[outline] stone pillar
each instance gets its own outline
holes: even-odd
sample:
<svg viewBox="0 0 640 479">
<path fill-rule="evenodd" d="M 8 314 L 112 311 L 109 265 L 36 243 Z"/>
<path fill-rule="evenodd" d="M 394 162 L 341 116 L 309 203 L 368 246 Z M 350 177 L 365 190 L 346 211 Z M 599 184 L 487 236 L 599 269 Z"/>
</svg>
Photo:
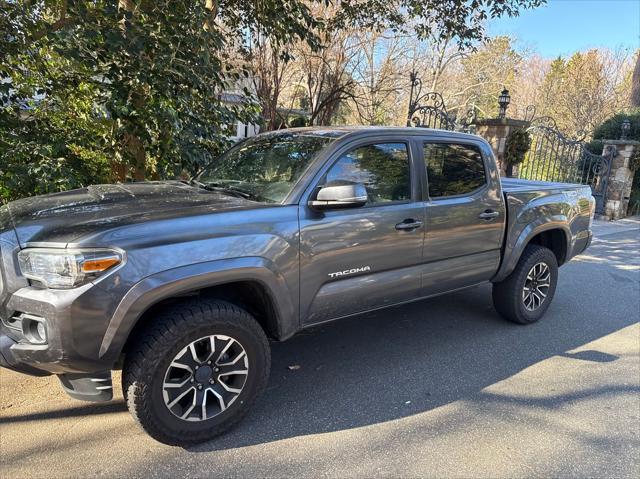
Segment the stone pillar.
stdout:
<svg viewBox="0 0 640 479">
<path fill-rule="evenodd" d="M 490 144 L 496 157 L 501 176 L 506 176 L 506 165 L 504 161 L 504 156 L 506 139 L 513 129 L 525 129 L 529 127 L 530 123 L 526 121 L 507 118 L 503 119 L 488 119 L 478 120 L 475 122 L 476 130 L 476 134 L 486 139 Z M 512 175 L 517 177 L 517 166 L 514 165 Z"/>
<path fill-rule="evenodd" d="M 607 154 L 607 149 L 613 146 L 615 150 L 607 185 L 605 208 L 605 218 L 612 220 L 620 219 L 626 216 L 634 176 L 634 172 L 630 167 L 630 160 L 636 149 L 640 148 L 640 142 L 632 140 L 604 140 L 604 148 L 603 155 Z"/>
</svg>

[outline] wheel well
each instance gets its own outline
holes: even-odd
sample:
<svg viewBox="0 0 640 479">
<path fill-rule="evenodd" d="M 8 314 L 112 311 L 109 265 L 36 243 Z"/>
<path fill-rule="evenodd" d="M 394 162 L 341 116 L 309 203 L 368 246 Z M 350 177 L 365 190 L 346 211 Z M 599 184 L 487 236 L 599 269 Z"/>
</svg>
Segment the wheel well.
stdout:
<svg viewBox="0 0 640 479">
<path fill-rule="evenodd" d="M 529 242 L 529 244 L 536 244 L 550 249 L 556 257 L 558 265 L 562 265 L 566 260 L 567 250 L 567 240 L 564 231 L 560 229 L 551 229 L 542 232 L 533 237 Z"/>
<path fill-rule="evenodd" d="M 245 309 L 253 316 L 263 329 L 268 337 L 272 339 L 278 339 L 279 335 L 277 311 L 269 292 L 261 283 L 253 281 L 240 281 L 198 289 L 167 298 L 165 298 L 146 309 L 138 319 L 127 340 L 118 363 L 121 364 L 131 342 L 135 340 L 158 311 L 177 303 L 195 300 L 199 298 L 218 299 L 227 301 Z"/>
</svg>

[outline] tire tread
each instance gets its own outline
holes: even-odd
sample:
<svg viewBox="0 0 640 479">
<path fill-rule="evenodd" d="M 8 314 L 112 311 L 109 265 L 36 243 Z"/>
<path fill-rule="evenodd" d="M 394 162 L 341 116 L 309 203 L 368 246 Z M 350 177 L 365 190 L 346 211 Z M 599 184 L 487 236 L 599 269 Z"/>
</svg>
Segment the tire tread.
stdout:
<svg viewBox="0 0 640 479">
<path fill-rule="evenodd" d="M 178 304 L 163 312 L 138 335 L 128 352 L 123 370 L 122 381 L 123 390 L 128 409 L 136 422 L 150 435 L 161 442 L 173 445 L 186 445 L 199 443 L 219 435 L 239 422 L 250 409 L 255 400 L 265 388 L 268 380 L 270 368 L 270 356 L 268 340 L 260 325 L 248 312 L 233 304 L 218 300 L 202 299 Z M 170 429 L 158 421 L 147 398 L 150 378 L 146 371 L 153 370 L 153 366 L 158 364 L 175 344 L 175 339 L 184 334 L 185 328 L 193 329 L 203 326 L 214 327 L 220 323 L 225 324 L 233 323 L 235 327 L 243 328 L 257 339 L 262 356 L 259 360 L 265 364 L 261 377 L 257 378 L 258 384 L 258 391 L 244 403 L 244 408 L 217 427 L 214 433 L 209 430 L 194 432 L 188 429 Z"/>
<path fill-rule="evenodd" d="M 547 299 L 536 317 L 532 318 L 525 315 L 521 309 L 521 302 L 520 298 L 521 290 L 524 280 L 530 269 L 536 262 L 544 260 L 549 265 L 552 270 L 552 276 L 557 277 L 557 261 L 553 252 L 549 248 L 534 244 L 528 244 L 521 256 L 515 269 L 504 281 L 493 284 L 492 295 L 495 309 L 506 319 L 524 325 L 533 323 L 543 316 L 552 301 L 555 291 L 556 284 L 553 280 Z"/>
</svg>

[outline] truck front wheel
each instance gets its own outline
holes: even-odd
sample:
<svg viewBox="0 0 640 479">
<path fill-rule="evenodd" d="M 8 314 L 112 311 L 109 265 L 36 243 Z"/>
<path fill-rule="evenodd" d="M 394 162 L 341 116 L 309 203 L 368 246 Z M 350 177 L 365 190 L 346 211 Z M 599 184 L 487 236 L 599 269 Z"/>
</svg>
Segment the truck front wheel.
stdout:
<svg viewBox="0 0 640 479">
<path fill-rule="evenodd" d="M 159 441 L 167 444 L 184 446 L 209 440 L 230 428 L 243 418 L 267 383 L 270 369 L 270 352 L 267 339 L 261 327 L 248 312 L 230 303 L 211 299 L 181 304 L 169 309 L 156 318 L 147 318 L 149 326 L 138 333 L 127 353 L 123 373 L 123 388 L 129 410 L 145 431 Z"/>
<path fill-rule="evenodd" d="M 531 244 L 526 247 L 515 269 L 504 281 L 493 284 L 493 302 L 496 309 L 504 318 L 522 324 L 528 324 L 538 321 L 545 313 L 554 297 L 558 276 L 558 267 L 556 258 L 553 252 L 547 248 Z"/>
</svg>

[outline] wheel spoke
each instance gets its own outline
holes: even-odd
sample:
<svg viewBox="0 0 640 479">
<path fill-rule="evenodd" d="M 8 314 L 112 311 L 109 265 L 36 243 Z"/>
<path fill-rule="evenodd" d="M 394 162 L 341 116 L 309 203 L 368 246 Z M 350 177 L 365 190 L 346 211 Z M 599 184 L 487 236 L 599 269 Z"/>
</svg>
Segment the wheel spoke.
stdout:
<svg viewBox="0 0 640 479">
<path fill-rule="evenodd" d="M 532 297 L 531 293 L 530 293 L 526 295 L 524 302 L 525 302 L 525 306 L 529 309 L 531 308 L 532 298 Z"/>
<path fill-rule="evenodd" d="M 237 356 L 233 360 L 226 362 L 223 363 L 219 362 L 215 363 L 219 366 L 227 366 L 234 365 L 239 362 L 238 361 L 246 356 L 246 354 L 244 350 L 237 354 Z"/>
<path fill-rule="evenodd" d="M 190 392 L 195 392 L 196 389 L 194 387 L 190 387 L 180 394 L 169 403 L 167 405 L 170 409 L 174 406 L 184 397 Z"/>
<path fill-rule="evenodd" d="M 235 394 L 239 394 L 242 390 L 242 388 L 232 388 L 222 381 L 220 381 L 220 385 L 227 391 Z"/>
<path fill-rule="evenodd" d="M 203 362 L 207 362 L 211 360 L 216 350 L 215 347 L 215 336 L 210 336 L 209 339 L 210 343 L 209 348 L 210 346 L 210 351 L 206 358 Z"/>
<path fill-rule="evenodd" d="M 217 398 L 220 406 L 221 412 L 225 410 L 227 407 L 222 396 L 212 388 L 209 389 Z"/>
<path fill-rule="evenodd" d="M 197 394 L 194 394 L 192 403 L 190 405 L 186 411 L 180 416 L 182 420 L 183 419 L 186 419 L 196 406 L 197 402 Z"/>
<path fill-rule="evenodd" d="M 175 382 L 165 381 L 163 384 L 163 388 L 168 389 L 174 389 L 181 388 L 188 384 L 191 379 L 192 375 L 188 375 L 182 382 Z"/>
<path fill-rule="evenodd" d="M 536 308 L 539 307 L 542 301 L 542 298 L 535 292 L 533 292 L 534 300 L 534 305 Z"/>
<path fill-rule="evenodd" d="M 235 340 L 231 338 L 230 337 L 227 343 L 221 351 L 218 356 L 215 362 L 215 364 L 219 365 L 221 360 L 226 353 L 229 349 L 235 342 Z"/>
<path fill-rule="evenodd" d="M 210 388 L 208 388 L 201 392 L 201 401 L 200 399 L 201 407 L 201 420 L 206 420 L 207 418 L 207 400 L 209 389 Z"/>
<path fill-rule="evenodd" d="M 193 342 L 189 345 L 189 349 L 191 354 L 192 359 L 198 364 L 201 364 L 201 362 L 198 356 L 197 352 L 195 348 L 195 342 Z"/>
<path fill-rule="evenodd" d="M 170 364 L 170 367 L 181 369 L 183 369 L 187 371 L 191 374 L 193 374 L 193 371 L 190 366 L 180 363 L 175 360 Z"/>
</svg>

